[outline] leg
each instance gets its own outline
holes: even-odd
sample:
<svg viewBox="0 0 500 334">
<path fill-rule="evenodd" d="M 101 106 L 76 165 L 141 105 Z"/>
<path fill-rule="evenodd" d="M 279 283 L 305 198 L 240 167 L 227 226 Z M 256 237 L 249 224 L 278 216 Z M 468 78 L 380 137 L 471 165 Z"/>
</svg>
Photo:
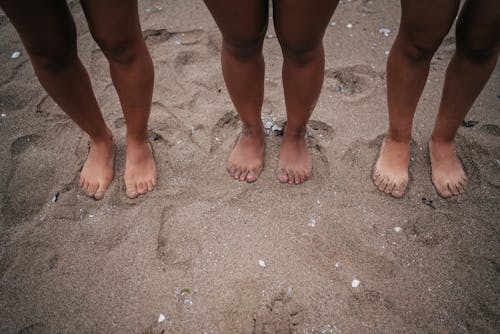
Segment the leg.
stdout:
<svg viewBox="0 0 500 334">
<path fill-rule="evenodd" d="M 464 171 L 456 155 L 454 139 L 458 128 L 477 97 L 488 80 L 496 64 L 500 48 L 500 39 L 498 35 L 500 28 L 500 3 L 495 0 L 474 1 L 468 0 L 464 5 L 457 23 L 456 36 L 457 45 L 455 54 L 453 55 L 447 70 L 441 103 L 429 145 L 432 168 L 432 181 L 438 193 L 443 197 L 447 198 L 464 192 L 467 181 Z"/>
<path fill-rule="evenodd" d="M 334 0 L 320 0 L 314 1 L 300 0 L 273 0 L 275 29 L 282 49 L 284 60 L 282 72 L 287 116 L 287 123 L 279 154 L 279 164 L 277 172 L 278 181 L 291 184 L 299 184 L 304 182 L 310 177 L 312 168 L 312 160 L 305 141 L 306 125 L 318 99 L 322 86 L 324 74 L 324 51 L 322 43 L 324 32 L 335 9 L 338 1 Z"/>
<path fill-rule="evenodd" d="M 237 180 L 251 182 L 256 181 L 264 165 L 265 143 L 265 136 L 261 118 L 261 108 L 263 103 L 264 83 L 264 61 L 262 51 L 262 47 L 268 21 L 268 0 L 234 0 L 230 1 L 218 0 L 204 0 L 221 31 L 223 37 L 221 58 L 223 75 L 230 96 L 243 124 L 242 131 L 229 157 L 227 167 L 229 174 Z"/>
<path fill-rule="evenodd" d="M 113 177 L 114 147 L 111 132 L 105 123 L 92 90 L 89 77 L 77 55 L 76 32 L 72 17 L 64 0 L 50 1 L 0 0 L 0 5 L 10 19 L 20 36 L 30 57 L 35 72 L 40 82 L 47 92 L 61 108 L 80 128 L 90 136 L 91 144 L 90 152 L 81 172 L 80 185 L 87 194 L 98 199 L 102 198 Z"/>
<path fill-rule="evenodd" d="M 138 15 L 137 0 L 81 0 L 87 18 L 92 35 L 109 61 L 111 77 L 118 94 L 126 122 L 127 127 L 126 142 L 127 146 L 124 178 L 127 196 L 133 198 L 152 190 L 156 183 L 157 172 L 152 151 L 148 138 L 148 122 L 152 99 L 154 76 L 153 63 L 143 39 Z"/>
<path fill-rule="evenodd" d="M 402 13 L 401 22 L 398 34 L 392 47 L 387 64 L 387 92 L 389 115 L 389 129 L 381 148 L 379 157 L 374 167 L 373 180 L 378 189 L 398 199 L 404 195 L 408 182 L 409 151 L 410 147 L 412 123 L 414 114 L 428 75 L 431 58 L 448 32 L 458 11 L 459 0 L 422 1 L 418 0 L 401 0 Z"/>
</svg>

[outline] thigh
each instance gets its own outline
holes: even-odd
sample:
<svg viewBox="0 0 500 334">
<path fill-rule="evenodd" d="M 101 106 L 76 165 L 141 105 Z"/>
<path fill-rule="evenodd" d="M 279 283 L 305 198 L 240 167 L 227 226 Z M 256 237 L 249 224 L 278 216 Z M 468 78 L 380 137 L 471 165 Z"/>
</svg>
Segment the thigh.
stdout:
<svg viewBox="0 0 500 334">
<path fill-rule="evenodd" d="M 225 41 L 234 45 L 244 47 L 261 41 L 264 37 L 267 29 L 268 21 L 268 0 L 204 0 L 207 6 L 220 30 Z"/>
<path fill-rule="evenodd" d="M 468 49 L 480 51 L 498 48 L 500 43 L 500 1 L 496 0 L 467 0 L 463 7 L 458 20 L 456 29 L 457 45 L 459 48 L 463 44 Z"/>
<path fill-rule="evenodd" d="M 138 12 L 137 0 L 80 0 L 85 13 L 92 36 L 104 51 L 120 51 L 115 49 L 125 48 L 135 41 L 142 39 L 142 34 Z"/>
<path fill-rule="evenodd" d="M 338 0 L 275 0 L 273 3 L 273 14 L 275 29 L 278 37 L 282 46 L 307 50 L 315 47 L 321 42 L 326 28 L 337 5 Z"/>
<path fill-rule="evenodd" d="M 16 29 L 26 49 L 31 56 L 45 56 L 56 55 L 67 52 L 70 47 L 76 49 L 76 31 L 74 22 L 65 0 L 39 0 L 35 1 L 27 0 L 0 0 L 0 6 L 4 11 Z"/>
<path fill-rule="evenodd" d="M 456 17 L 458 11 L 460 0 L 401 0 L 401 15 L 400 34 L 403 34 L 406 39 L 417 47 L 424 49 L 431 48 L 437 48 L 440 44 L 442 40 L 448 33 Z"/>
</svg>

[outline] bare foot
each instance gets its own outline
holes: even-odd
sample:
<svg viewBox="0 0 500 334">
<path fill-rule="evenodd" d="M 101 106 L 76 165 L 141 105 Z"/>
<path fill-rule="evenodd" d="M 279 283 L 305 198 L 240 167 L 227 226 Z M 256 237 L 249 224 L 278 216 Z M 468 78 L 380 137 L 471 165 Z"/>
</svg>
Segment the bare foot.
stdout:
<svg viewBox="0 0 500 334">
<path fill-rule="evenodd" d="M 399 142 L 387 137 L 383 140 L 378 159 L 374 167 L 372 178 L 373 182 L 379 190 L 396 198 L 401 198 L 404 194 L 408 183 L 409 175 L 408 177 L 409 158 L 410 142 Z"/>
<path fill-rule="evenodd" d="M 123 177 L 126 187 L 126 196 L 132 199 L 151 191 L 152 191 L 156 183 L 157 172 L 152 150 L 151 145 L 147 139 L 138 139 L 127 136 L 126 144 L 127 142 L 125 172 Z"/>
<path fill-rule="evenodd" d="M 289 134 L 286 130 L 281 145 L 278 158 L 279 160 L 277 172 L 276 176 L 280 182 L 291 184 L 302 184 L 310 178 L 312 169 L 312 157 L 308 150 L 304 132 Z"/>
<path fill-rule="evenodd" d="M 465 192 L 468 179 L 457 156 L 454 142 L 442 142 L 431 139 L 429 142 L 429 149 L 432 171 L 432 181 L 439 195 L 445 198 L 456 196 Z"/>
<path fill-rule="evenodd" d="M 114 170 L 114 154 L 115 152 L 113 140 L 111 132 L 109 130 L 104 139 L 91 139 L 91 144 L 89 154 L 81 172 L 79 184 L 82 189 L 88 196 L 99 200 L 103 198 L 105 192 L 113 178 Z"/>
<path fill-rule="evenodd" d="M 255 182 L 259 176 L 264 166 L 265 148 L 265 134 L 262 126 L 251 128 L 244 125 L 241 133 L 233 149 L 228 158 L 227 169 L 230 175 L 237 180 L 249 182 Z"/>
</svg>

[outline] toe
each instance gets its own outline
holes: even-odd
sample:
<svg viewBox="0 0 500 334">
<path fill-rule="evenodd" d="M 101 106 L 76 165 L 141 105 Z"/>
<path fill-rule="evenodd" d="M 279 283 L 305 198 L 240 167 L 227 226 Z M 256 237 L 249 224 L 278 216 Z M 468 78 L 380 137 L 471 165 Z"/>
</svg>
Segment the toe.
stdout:
<svg viewBox="0 0 500 334">
<path fill-rule="evenodd" d="M 139 182 L 137 182 L 137 190 L 140 195 L 141 193 L 141 195 L 146 193 L 146 188 L 143 182 L 141 181 Z"/>
<path fill-rule="evenodd" d="M 241 172 L 239 169 L 236 169 L 233 175 L 233 177 L 235 180 L 239 180 L 239 179 Z"/>
<path fill-rule="evenodd" d="M 406 189 L 407 183 L 405 182 L 400 183 L 396 184 L 393 190 L 390 195 L 396 198 L 400 198 L 403 197 L 404 194 Z"/>
<path fill-rule="evenodd" d="M 444 198 L 448 198 L 452 197 L 452 194 L 448 188 L 446 184 L 443 184 L 435 183 L 435 186 L 436 190 L 440 196 Z"/>
<path fill-rule="evenodd" d="M 229 165 L 227 168 L 227 170 L 230 176 L 231 175 L 233 177 L 234 177 L 235 171 L 235 167 L 233 165 Z"/>
<path fill-rule="evenodd" d="M 239 180 L 242 181 L 246 180 L 247 174 L 248 176 L 248 172 L 247 170 L 243 170 L 240 175 Z"/>
<path fill-rule="evenodd" d="M 385 187 L 384 191 L 386 194 L 391 194 L 393 191 L 395 187 L 395 183 L 389 181 L 387 184 L 386 189 Z"/>
<path fill-rule="evenodd" d="M 258 173 L 255 171 L 249 171 L 246 178 L 246 181 L 250 183 L 254 182 L 258 179 L 257 178 Z"/>
<path fill-rule="evenodd" d="M 447 186 L 448 190 L 449 189 L 453 196 L 455 196 L 459 195 L 459 191 L 457 189 L 455 184 L 453 183 L 448 183 Z"/>
<path fill-rule="evenodd" d="M 465 193 L 465 189 L 461 183 L 459 181 L 456 185 L 457 191 L 460 193 L 458 194 L 462 194 Z"/>
<path fill-rule="evenodd" d="M 131 183 L 126 185 L 126 196 L 132 199 L 137 198 L 139 195 L 138 191 L 137 193 L 137 188 L 135 183 Z"/>
<path fill-rule="evenodd" d="M 104 196 L 106 188 L 105 185 L 101 184 L 100 184 L 94 195 L 94 198 L 97 200 L 101 200 Z"/>
<path fill-rule="evenodd" d="M 387 179 L 383 177 L 379 185 L 379 187 L 378 185 L 380 191 L 385 192 L 386 187 L 387 187 L 388 180 Z"/>
<path fill-rule="evenodd" d="M 93 197 L 95 194 L 98 188 L 99 184 L 97 183 L 90 183 L 87 189 L 87 194 L 89 197 Z"/>
<path fill-rule="evenodd" d="M 152 191 L 154 187 L 153 180 L 151 180 L 147 182 L 147 191 L 150 192 Z"/>
<path fill-rule="evenodd" d="M 285 171 L 284 171 L 280 169 L 277 174 L 277 179 L 282 183 L 287 183 L 288 181 L 288 176 Z"/>
</svg>

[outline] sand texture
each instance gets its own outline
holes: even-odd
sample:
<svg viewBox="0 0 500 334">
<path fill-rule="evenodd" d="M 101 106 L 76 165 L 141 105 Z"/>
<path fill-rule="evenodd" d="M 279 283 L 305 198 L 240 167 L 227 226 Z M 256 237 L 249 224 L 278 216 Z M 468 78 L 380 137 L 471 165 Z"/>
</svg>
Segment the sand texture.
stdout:
<svg viewBox="0 0 500 334">
<path fill-rule="evenodd" d="M 159 175 L 156 191 L 133 201 L 126 198 L 122 177 L 124 169 L 124 119 L 109 74 L 107 62 L 90 35 L 79 2 L 69 3 L 78 28 L 79 54 L 92 79 L 92 83 L 105 118 L 115 136 L 117 150 L 115 178 L 102 201 L 91 200 L 78 189 L 78 179 L 88 148 L 88 139 L 51 100 L 39 84 L 15 30 L 4 15 L 0 15 L 0 299 L 0 332 L 5 334 L 50 333 L 438 333 L 498 333 L 500 326 L 500 71 L 496 69 L 466 119 L 479 121 L 473 128 L 461 127 L 457 137 L 459 156 L 471 181 L 466 195 L 448 200 L 440 199 L 431 183 L 427 142 L 437 110 L 447 64 L 454 49 L 454 32 L 447 37 L 433 59 L 428 81 L 414 122 L 409 189 L 401 201 L 378 192 L 369 178 L 387 125 L 385 63 L 399 23 L 399 0 L 341 2 L 325 35 L 326 73 L 322 94 L 309 124 L 308 139 L 314 162 L 312 178 L 302 186 L 281 185 L 274 177 L 281 135 L 272 131 L 267 138 L 265 169 L 256 184 L 234 182 L 225 171 L 226 159 L 242 126 L 227 93 L 220 68 L 220 33 L 201 0 L 140 0 L 140 12 L 144 35 L 154 61 L 156 74 L 150 132 Z M 271 23 L 265 43 L 266 73 L 263 119 L 281 125 L 285 120 L 281 73 L 282 55 Z M 379 32 L 379 28 L 390 28 L 388 38 Z M 19 59 L 10 58 L 15 50 L 22 51 Z M 361 282 L 357 288 L 350 286 L 355 278 Z M 258 260 L 265 260 L 266 268 L 259 267 Z M 157 322 L 161 312 L 167 319 Z"/>
</svg>

